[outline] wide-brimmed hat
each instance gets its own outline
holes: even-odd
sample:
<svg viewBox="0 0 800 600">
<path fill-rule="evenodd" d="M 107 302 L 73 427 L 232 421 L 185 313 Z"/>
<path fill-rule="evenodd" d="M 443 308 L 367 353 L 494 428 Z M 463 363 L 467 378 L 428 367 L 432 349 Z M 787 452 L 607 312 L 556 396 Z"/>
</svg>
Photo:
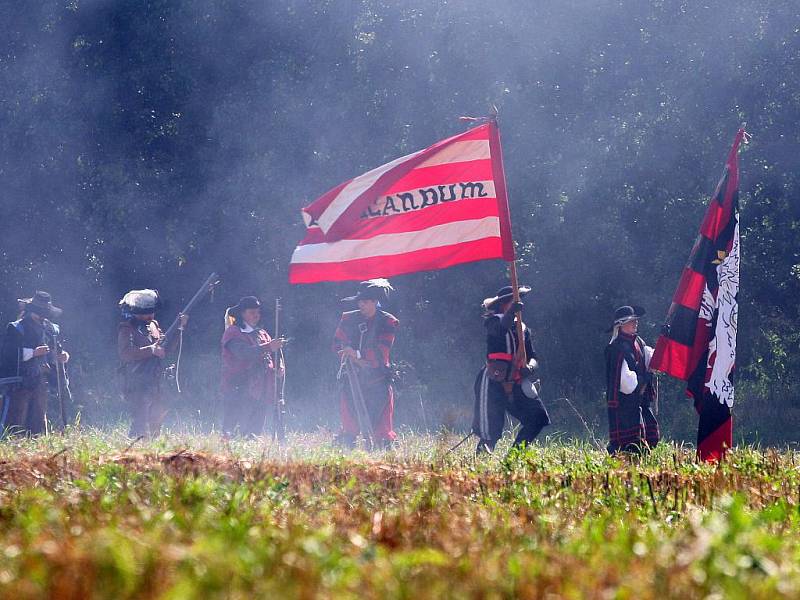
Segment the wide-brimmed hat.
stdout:
<svg viewBox="0 0 800 600">
<path fill-rule="evenodd" d="M 241 320 L 241 315 L 244 310 L 261 308 L 261 303 L 257 297 L 253 296 L 247 296 L 241 298 L 237 304 L 226 309 L 225 314 L 225 323 L 226 327 L 235 324 Z"/>
<path fill-rule="evenodd" d="M 498 290 L 495 296 L 484 299 L 482 303 L 483 307 L 486 311 L 494 310 L 499 306 L 513 297 L 513 290 L 512 286 L 504 286 Z M 520 297 L 527 295 L 531 290 L 530 286 L 523 285 L 519 287 L 519 293 Z"/>
<path fill-rule="evenodd" d="M 229 308 L 233 312 L 240 312 L 244 310 L 257 308 L 261 308 L 261 303 L 257 297 L 253 296 L 247 296 L 241 298 L 237 305 Z"/>
<path fill-rule="evenodd" d="M 51 295 L 44 291 L 36 291 L 32 298 L 17 299 L 23 310 L 39 314 L 46 317 L 57 318 L 63 313 L 62 309 L 53 305 Z"/>
<path fill-rule="evenodd" d="M 389 292 L 394 290 L 390 282 L 384 278 L 378 278 L 360 282 L 358 290 L 355 295 L 346 297 L 341 299 L 342 302 L 349 302 L 361 300 L 367 300 L 384 301 L 388 299 Z"/>
<path fill-rule="evenodd" d="M 621 325 L 630 321 L 639 319 L 647 313 L 643 307 L 635 305 L 624 305 L 616 309 L 614 315 L 614 321 L 612 327 L 607 331 L 611 331 L 615 327 Z"/>
<path fill-rule="evenodd" d="M 160 297 L 157 290 L 149 289 L 144 289 L 140 290 L 132 290 L 125 294 L 118 304 L 124 312 L 128 312 L 132 314 L 152 314 L 160 305 Z"/>
</svg>

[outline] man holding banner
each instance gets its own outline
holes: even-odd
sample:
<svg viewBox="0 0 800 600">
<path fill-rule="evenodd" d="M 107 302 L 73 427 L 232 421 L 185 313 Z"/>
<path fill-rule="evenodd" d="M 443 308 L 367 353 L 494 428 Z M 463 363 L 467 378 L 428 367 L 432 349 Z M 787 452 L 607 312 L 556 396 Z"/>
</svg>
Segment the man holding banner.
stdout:
<svg viewBox="0 0 800 600">
<path fill-rule="evenodd" d="M 513 302 L 513 290 L 509 285 L 499 289 L 495 296 L 484 300 L 484 324 L 486 332 L 486 363 L 477 376 L 475 383 L 475 407 L 472 431 L 480 438 L 476 450 L 478 454 L 491 453 L 502 434 L 506 412 L 520 421 L 520 427 L 513 445 L 518 446 L 532 443 L 544 427 L 551 423 L 549 416 L 539 396 L 538 380 L 534 381 L 532 375 L 538 364 L 529 328 L 522 323 L 522 302 Z M 522 285 L 519 290 L 520 297 L 527 294 L 531 288 Z M 516 326 L 519 321 L 524 333 L 520 337 Z"/>
<path fill-rule="evenodd" d="M 510 299 L 518 303 L 519 295 L 499 131 L 495 118 L 488 118 L 469 130 L 397 159 L 338 185 L 302 210 L 307 233 L 292 255 L 289 273 L 290 283 L 304 284 L 328 281 L 358 281 L 437 269 L 480 260 L 497 259 L 508 261 L 511 275 Z M 517 339 L 523 339 L 522 322 L 518 319 L 515 324 Z"/>
<path fill-rule="evenodd" d="M 721 461 L 733 444 L 731 408 L 734 400 L 733 374 L 735 370 L 739 275 L 739 216 L 738 195 L 739 191 L 738 152 L 740 143 L 748 137 L 743 128 L 738 131 L 726 162 L 723 173 L 706 212 L 698 235 L 682 274 L 649 367 L 687 381 L 686 394 L 693 399 L 699 418 L 697 445 L 698 459 L 709 462 Z"/>
</svg>

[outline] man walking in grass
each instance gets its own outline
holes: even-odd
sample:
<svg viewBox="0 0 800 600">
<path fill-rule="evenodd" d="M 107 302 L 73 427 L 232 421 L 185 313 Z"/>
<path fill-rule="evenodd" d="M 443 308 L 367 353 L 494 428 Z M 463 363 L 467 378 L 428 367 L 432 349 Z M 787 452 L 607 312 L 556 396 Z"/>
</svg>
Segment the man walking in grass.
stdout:
<svg viewBox="0 0 800 600">
<path fill-rule="evenodd" d="M 484 323 L 487 339 L 486 365 L 480 370 L 475 383 L 475 405 L 473 431 L 480 439 L 476 450 L 478 454 L 492 452 L 497 441 L 501 438 L 506 412 L 520 421 L 521 427 L 514 442 L 515 446 L 531 443 L 551 420 L 538 394 L 538 385 L 532 380 L 532 373 L 538 366 L 529 328 L 523 323 L 524 340 L 520 340 L 515 325 L 517 319 L 521 319 L 523 303 L 513 303 L 513 292 L 510 285 L 500 289 L 495 296 L 484 300 Z M 525 352 L 528 362 L 521 366 L 516 363 L 520 344 L 524 344 Z M 520 296 L 526 295 L 531 289 L 526 286 L 520 286 Z"/>
</svg>

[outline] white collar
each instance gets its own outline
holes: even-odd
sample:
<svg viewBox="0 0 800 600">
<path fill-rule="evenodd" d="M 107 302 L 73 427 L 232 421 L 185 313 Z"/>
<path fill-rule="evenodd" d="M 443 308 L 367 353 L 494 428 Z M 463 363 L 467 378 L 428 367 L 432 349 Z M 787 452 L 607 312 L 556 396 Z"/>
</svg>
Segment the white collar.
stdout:
<svg viewBox="0 0 800 600">
<path fill-rule="evenodd" d="M 250 324 L 244 323 L 244 326 L 239 329 L 244 333 L 250 333 L 256 330 L 253 328 Z"/>
</svg>

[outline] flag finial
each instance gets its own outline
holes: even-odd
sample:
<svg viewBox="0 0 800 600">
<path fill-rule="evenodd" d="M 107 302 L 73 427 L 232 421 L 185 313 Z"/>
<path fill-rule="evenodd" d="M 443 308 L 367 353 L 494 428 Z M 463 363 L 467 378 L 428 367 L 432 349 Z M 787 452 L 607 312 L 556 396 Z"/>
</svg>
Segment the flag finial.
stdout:
<svg viewBox="0 0 800 600">
<path fill-rule="evenodd" d="M 496 104 L 492 104 L 489 110 L 489 114 L 479 117 L 464 115 L 460 116 L 458 120 L 463 121 L 477 123 L 497 122 L 499 110 Z"/>
</svg>

